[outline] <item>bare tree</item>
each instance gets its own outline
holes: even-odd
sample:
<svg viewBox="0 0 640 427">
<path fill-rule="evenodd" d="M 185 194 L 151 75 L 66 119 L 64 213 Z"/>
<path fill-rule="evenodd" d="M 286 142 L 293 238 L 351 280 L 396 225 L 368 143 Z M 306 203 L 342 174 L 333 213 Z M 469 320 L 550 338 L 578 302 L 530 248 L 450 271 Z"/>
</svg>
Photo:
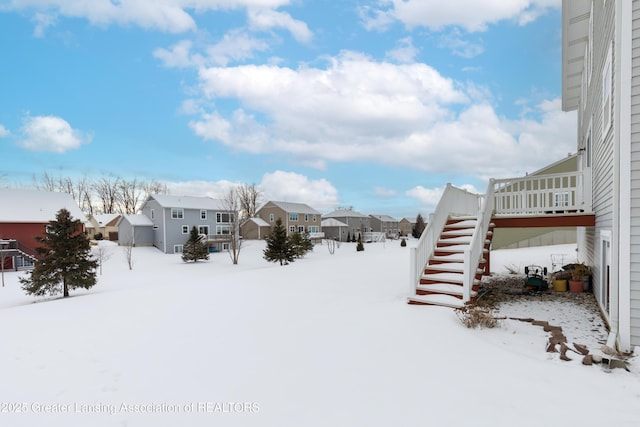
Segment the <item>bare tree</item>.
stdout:
<svg viewBox="0 0 640 427">
<path fill-rule="evenodd" d="M 328 249 L 329 253 L 333 255 L 335 252 L 336 248 L 339 248 L 340 246 L 340 242 L 334 239 L 325 239 L 324 242 L 326 242 Z"/>
<path fill-rule="evenodd" d="M 142 195 L 143 185 L 136 177 L 131 180 L 126 180 L 122 179 L 119 181 L 118 192 L 119 209 L 122 214 L 135 214 L 137 211 L 141 202 L 143 194 Z"/>
<path fill-rule="evenodd" d="M 229 215 L 230 234 L 229 253 L 232 260 L 233 264 L 238 264 L 238 261 L 242 245 L 242 241 L 240 237 L 240 218 L 238 214 L 240 203 L 240 198 L 238 189 L 235 187 L 230 187 L 222 200 L 225 209 Z"/>
<path fill-rule="evenodd" d="M 242 184 L 237 189 L 237 196 L 239 200 L 239 210 L 241 213 L 241 219 L 254 218 L 256 214 L 263 195 L 262 191 L 258 188 L 256 184 Z"/>
<path fill-rule="evenodd" d="M 103 213 L 117 213 L 118 195 L 118 191 L 120 179 L 117 177 L 104 177 L 93 184 L 93 190 L 97 197 L 99 204 L 99 210 Z"/>
<path fill-rule="evenodd" d="M 94 259 L 98 262 L 99 270 L 99 274 L 102 275 L 103 269 L 103 263 L 112 257 L 112 253 L 104 246 L 100 244 L 92 247 L 92 251 Z"/>
<path fill-rule="evenodd" d="M 134 246 L 133 241 L 129 241 L 124 244 L 123 249 L 124 254 L 129 270 L 132 270 L 134 265 L 133 258 L 133 248 Z"/>
<path fill-rule="evenodd" d="M 144 192 L 144 196 L 145 200 L 151 195 L 157 194 L 161 194 L 165 195 L 169 194 L 169 190 L 166 184 L 160 182 L 155 180 L 152 180 L 147 182 L 143 182 L 142 187 Z"/>
</svg>

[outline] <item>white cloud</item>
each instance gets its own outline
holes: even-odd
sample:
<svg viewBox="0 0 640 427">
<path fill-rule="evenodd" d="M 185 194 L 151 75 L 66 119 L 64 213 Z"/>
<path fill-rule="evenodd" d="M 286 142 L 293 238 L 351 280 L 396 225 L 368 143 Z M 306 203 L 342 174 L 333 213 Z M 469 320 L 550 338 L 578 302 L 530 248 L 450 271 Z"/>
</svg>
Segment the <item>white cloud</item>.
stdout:
<svg viewBox="0 0 640 427">
<path fill-rule="evenodd" d="M 47 27 L 54 24 L 59 16 L 86 19 L 94 25 L 107 26 L 112 24 L 125 25 L 135 25 L 143 28 L 175 33 L 196 30 L 196 23 L 191 13 L 214 10 L 235 9 L 245 8 L 249 10 L 256 8 L 260 10 L 274 9 L 289 4 L 291 0 L 171 0 L 167 1 L 149 0 L 42 0 L 19 0 L 3 6 L 6 10 L 18 10 L 33 11 L 36 24 L 35 34 L 41 36 Z M 282 25 L 289 25 L 291 30 L 302 31 L 297 27 L 303 24 L 290 18 L 290 22 L 285 21 Z"/>
<path fill-rule="evenodd" d="M 297 41 L 305 43 L 310 42 L 313 36 L 306 23 L 292 18 L 289 13 L 277 11 L 272 9 L 259 9 L 253 8 L 248 10 L 249 26 L 255 30 L 267 31 L 276 28 L 282 28 L 288 30 Z"/>
<path fill-rule="evenodd" d="M 0 126 L 0 138 L 9 136 L 11 134 L 9 130 L 5 128 L 1 123 Z"/>
<path fill-rule="evenodd" d="M 384 29 L 395 20 L 400 21 L 409 28 L 418 27 L 426 27 L 432 30 L 439 31 L 447 27 L 460 27 L 470 32 L 485 31 L 488 25 L 504 20 L 514 20 L 523 25 L 535 19 L 546 12 L 549 8 L 560 8 L 562 0 L 485 0 L 481 1 L 473 0 L 450 0 L 445 2 L 438 0 L 388 0 L 380 3 L 380 8 L 369 8 L 362 10 L 365 28 L 371 29 L 375 28 Z"/>
<path fill-rule="evenodd" d="M 165 182 L 170 194 L 180 196 L 197 196 L 199 197 L 206 196 L 219 199 L 223 199 L 230 189 L 241 184 L 225 180 L 215 181 L 193 180 L 194 181 L 170 182 Z"/>
<path fill-rule="evenodd" d="M 378 186 L 374 188 L 374 191 L 375 195 L 387 198 L 392 197 L 396 195 L 396 191 L 392 189 L 385 188 L 385 187 Z"/>
<path fill-rule="evenodd" d="M 62 153 L 69 150 L 78 148 L 83 144 L 91 142 L 91 136 L 83 134 L 82 132 L 73 129 L 68 122 L 61 118 L 54 116 L 36 116 L 27 118 L 22 128 L 23 138 L 19 144 L 24 148 L 33 151 L 45 151 Z"/>
<path fill-rule="evenodd" d="M 439 46 L 451 50 L 453 54 L 465 58 L 472 58 L 481 54 L 484 52 L 484 48 L 481 42 L 473 42 L 464 38 L 460 31 L 455 27 L 451 32 L 442 36 L 439 41 Z"/>
<path fill-rule="evenodd" d="M 398 41 L 398 45 L 396 48 L 386 52 L 386 57 L 387 57 L 399 63 L 409 63 L 413 62 L 419 51 L 413 44 L 411 37 L 407 37 Z"/>
<path fill-rule="evenodd" d="M 415 200 L 420 204 L 420 208 L 427 212 L 433 212 L 441 198 L 442 194 L 444 193 L 445 187 L 427 188 L 419 185 L 405 192 L 405 194 L 409 197 Z M 472 193 L 479 194 L 484 193 L 484 191 L 478 191 L 472 184 L 466 184 L 462 185 L 456 185 L 456 187 L 466 190 Z M 428 218 L 424 219 L 428 221 Z"/>
<path fill-rule="evenodd" d="M 547 101 L 532 109 L 527 117 L 515 121 L 499 117 L 491 105 L 491 93 L 472 84 L 463 85 L 446 78 L 425 64 L 403 64 L 377 63 L 361 55 L 345 52 L 338 57 L 330 58 L 327 69 L 304 67 L 297 69 L 263 65 L 203 68 L 200 72 L 200 88 L 206 101 L 213 102 L 218 99 L 235 99 L 241 106 L 230 114 L 217 110 L 202 113 L 190 123 L 195 133 L 204 139 L 219 142 L 237 150 L 255 153 L 281 153 L 303 164 L 323 169 L 330 162 L 369 161 L 444 174 L 463 172 L 481 179 L 519 175 L 564 157 L 568 151 L 575 151 L 575 113 L 562 113 L 559 100 Z M 529 155 L 544 152 L 544 156 Z"/>
<path fill-rule="evenodd" d="M 318 210 L 334 208 L 338 202 L 338 191 L 330 182 L 324 179 L 312 180 L 303 175 L 292 172 L 276 171 L 274 172 L 265 174 L 259 187 L 263 192 L 266 200 L 284 201 L 300 203 L 304 203 Z"/>
</svg>

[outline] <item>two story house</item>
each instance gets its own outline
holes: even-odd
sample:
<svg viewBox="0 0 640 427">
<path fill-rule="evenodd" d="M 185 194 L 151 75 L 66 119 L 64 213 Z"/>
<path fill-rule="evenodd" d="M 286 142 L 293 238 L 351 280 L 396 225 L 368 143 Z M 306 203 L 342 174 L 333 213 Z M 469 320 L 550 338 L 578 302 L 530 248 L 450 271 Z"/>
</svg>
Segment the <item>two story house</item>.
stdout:
<svg viewBox="0 0 640 427">
<path fill-rule="evenodd" d="M 306 204 L 300 203 L 273 201 L 269 201 L 258 210 L 257 216 L 272 226 L 273 226 L 278 218 L 280 218 L 289 235 L 296 232 L 303 233 L 307 233 L 311 239 L 317 239 L 323 237 L 321 228 L 322 214 Z"/>
<path fill-rule="evenodd" d="M 342 234 L 338 237 L 340 241 L 346 241 L 347 237 L 356 238 L 361 235 L 363 238 L 365 233 L 371 233 L 371 228 L 370 217 L 351 209 L 339 209 L 324 215 L 324 218 L 333 218 L 347 225 L 347 227 L 340 230 Z"/>
<path fill-rule="evenodd" d="M 375 233 L 383 233 L 386 238 L 397 238 L 399 235 L 399 221 L 396 219 L 388 215 L 375 215 L 371 214 L 373 215 L 369 215 L 370 219 L 371 231 Z"/>
<path fill-rule="evenodd" d="M 184 243 L 188 240 L 191 229 L 194 225 L 200 234 L 207 236 L 207 243 L 211 252 L 226 250 L 229 246 L 230 236 L 237 225 L 237 213 L 229 211 L 222 200 L 207 197 L 160 195 L 150 195 L 143 205 L 141 211 L 153 223 L 153 245 L 165 253 L 181 253 Z"/>
</svg>

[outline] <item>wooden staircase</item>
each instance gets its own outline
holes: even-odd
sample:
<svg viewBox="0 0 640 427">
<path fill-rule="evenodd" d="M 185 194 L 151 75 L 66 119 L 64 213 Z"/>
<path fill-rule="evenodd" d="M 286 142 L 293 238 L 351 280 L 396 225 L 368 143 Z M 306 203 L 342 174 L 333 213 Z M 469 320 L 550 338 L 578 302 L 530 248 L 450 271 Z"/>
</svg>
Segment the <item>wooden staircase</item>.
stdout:
<svg viewBox="0 0 640 427">
<path fill-rule="evenodd" d="M 477 221 L 477 216 L 460 216 L 450 215 L 439 236 L 432 254 L 429 258 L 415 290 L 416 295 L 408 297 L 408 304 L 427 305 L 438 305 L 456 308 L 464 305 L 463 293 L 464 253 L 469 248 Z M 471 267 L 475 269 L 475 276 L 471 290 L 471 302 L 475 299 L 480 286 L 481 277 L 485 273 L 486 257 L 483 257 Z M 488 253 L 493 235 L 493 224 L 490 224 L 484 242 L 484 253 Z"/>
</svg>

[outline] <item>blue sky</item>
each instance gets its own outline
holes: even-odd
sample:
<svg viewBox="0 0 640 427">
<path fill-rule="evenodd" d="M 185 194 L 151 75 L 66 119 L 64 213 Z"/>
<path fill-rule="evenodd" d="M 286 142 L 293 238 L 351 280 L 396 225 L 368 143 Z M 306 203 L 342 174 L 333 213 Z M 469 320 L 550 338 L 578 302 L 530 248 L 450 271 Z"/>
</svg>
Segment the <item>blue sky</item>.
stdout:
<svg viewBox="0 0 640 427">
<path fill-rule="evenodd" d="M 116 176 L 166 182 L 172 194 L 221 196 L 231 183 L 258 184 L 267 199 L 307 203 L 323 213 L 347 205 L 361 212 L 411 218 L 432 211 L 447 181 L 483 193 L 490 177 L 521 176 L 575 152 L 575 114 L 561 112 L 561 0 L 356 0 L 119 0 L 0 0 L 0 186 L 31 185 L 34 176 L 47 174 L 74 177 Z"/>
</svg>

